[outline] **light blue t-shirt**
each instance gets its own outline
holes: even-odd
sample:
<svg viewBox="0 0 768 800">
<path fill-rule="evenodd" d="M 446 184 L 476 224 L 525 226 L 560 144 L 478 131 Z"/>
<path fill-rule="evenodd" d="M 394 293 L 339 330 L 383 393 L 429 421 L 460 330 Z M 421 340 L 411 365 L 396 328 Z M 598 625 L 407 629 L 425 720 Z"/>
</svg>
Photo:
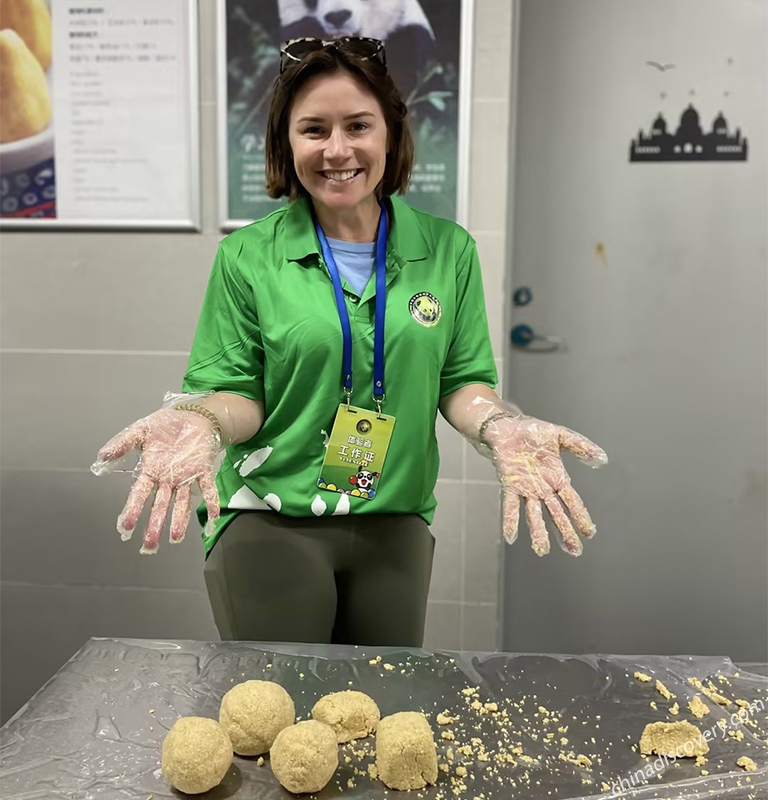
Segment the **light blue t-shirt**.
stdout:
<svg viewBox="0 0 768 800">
<path fill-rule="evenodd" d="M 358 296 L 362 297 L 364 291 L 373 273 L 375 264 L 376 242 L 364 243 L 350 242 L 327 237 L 328 244 L 333 254 L 340 276 Z"/>
</svg>

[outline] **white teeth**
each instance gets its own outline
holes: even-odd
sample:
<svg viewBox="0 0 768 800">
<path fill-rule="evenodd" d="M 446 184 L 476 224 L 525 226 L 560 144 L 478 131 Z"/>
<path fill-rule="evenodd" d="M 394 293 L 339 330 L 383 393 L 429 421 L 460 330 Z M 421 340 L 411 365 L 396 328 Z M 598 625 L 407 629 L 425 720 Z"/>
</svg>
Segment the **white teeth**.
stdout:
<svg viewBox="0 0 768 800">
<path fill-rule="evenodd" d="M 338 172 L 330 172 L 326 171 L 324 174 L 327 178 L 339 181 L 344 181 L 349 179 L 353 177 L 357 174 L 357 170 L 350 170 L 352 171 Z"/>
</svg>

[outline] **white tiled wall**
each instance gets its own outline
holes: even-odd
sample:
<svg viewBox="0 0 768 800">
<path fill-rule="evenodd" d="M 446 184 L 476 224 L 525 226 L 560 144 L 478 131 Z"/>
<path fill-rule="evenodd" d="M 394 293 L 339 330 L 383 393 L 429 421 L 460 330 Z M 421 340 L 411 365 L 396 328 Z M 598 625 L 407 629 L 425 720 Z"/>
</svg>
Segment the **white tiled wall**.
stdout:
<svg viewBox="0 0 768 800">
<path fill-rule="evenodd" d="M 451 430 L 444 434 L 439 428 L 442 464 L 437 493 L 439 503 L 433 528 L 438 543 L 427 622 L 426 647 L 474 650 L 496 650 L 499 643 L 499 600 L 501 565 L 500 493 L 494 467 Z M 507 258 L 510 244 L 509 207 L 511 98 L 514 0 L 475 0 L 473 86 L 471 133 L 469 230 L 477 242 L 482 269 L 488 319 L 500 381 L 503 386 L 502 367 L 506 337 L 505 325 Z M 462 448 L 461 471 L 458 460 L 446 466 L 446 455 Z M 461 574 L 458 590 L 454 587 L 456 573 Z M 459 566 L 449 565 L 457 553 Z"/>
<path fill-rule="evenodd" d="M 164 392 L 179 387 L 210 267 L 219 238 L 216 192 L 215 6 L 201 2 L 201 85 L 203 230 L 200 234 L 144 233 L 5 233 L 2 237 L 2 430 L 1 673 L 0 720 L 4 721 L 91 636 L 113 636 L 216 639 L 216 633 L 204 590 L 202 550 L 193 540 L 148 560 L 137 556 L 139 542 L 118 546 L 115 520 L 128 494 L 129 475 L 96 479 L 87 469 L 104 439 L 155 407 Z M 493 650 L 498 642 L 499 498 L 493 469 L 441 420 L 438 429 L 442 458 L 434 532 L 438 542 L 428 614 L 426 648 Z M 492 338 L 499 368 L 504 346 L 505 255 L 508 249 L 507 217 L 512 19 L 513 0 L 476 0 L 469 230 L 478 241 Z"/>
</svg>

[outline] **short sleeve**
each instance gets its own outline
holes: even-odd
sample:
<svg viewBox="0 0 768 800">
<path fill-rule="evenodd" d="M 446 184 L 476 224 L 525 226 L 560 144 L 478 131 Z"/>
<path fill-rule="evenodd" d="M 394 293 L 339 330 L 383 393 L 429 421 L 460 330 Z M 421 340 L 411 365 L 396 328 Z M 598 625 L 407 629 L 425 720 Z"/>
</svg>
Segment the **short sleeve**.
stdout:
<svg viewBox="0 0 768 800">
<path fill-rule="evenodd" d="M 210 391 L 235 393 L 253 400 L 264 399 L 263 377 L 264 369 L 264 356 L 257 311 L 252 289 L 247 285 L 226 253 L 224 247 L 220 245 L 214 261 L 199 318 L 187 369 L 182 384 L 184 392 L 199 392 Z"/>
<path fill-rule="evenodd" d="M 495 387 L 498 379 L 488 327 L 480 266 L 474 239 L 465 232 L 467 243 L 459 258 L 456 270 L 456 309 L 451 343 L 441 373 L 439 396 L 443 397 L 469 384 L 478 383 Z"/>
</svg>

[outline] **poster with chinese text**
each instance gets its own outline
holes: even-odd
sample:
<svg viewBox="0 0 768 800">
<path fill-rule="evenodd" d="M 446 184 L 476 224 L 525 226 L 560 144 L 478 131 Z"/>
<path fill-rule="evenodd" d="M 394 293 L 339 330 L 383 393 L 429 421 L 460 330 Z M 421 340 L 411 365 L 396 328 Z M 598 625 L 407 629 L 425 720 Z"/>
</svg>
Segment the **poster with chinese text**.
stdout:
<svg viewBox="0 0 768 800">
<path fill-rule="evenodd" d="M 0 5 L 0 95 L 4 99 L 0 126 L 0 227 L 98 228 L 102 227 L 199 229 L 199 180 L 197 78 L 197 5 L 186 0 L 4 0 Z"/>
</svg>

